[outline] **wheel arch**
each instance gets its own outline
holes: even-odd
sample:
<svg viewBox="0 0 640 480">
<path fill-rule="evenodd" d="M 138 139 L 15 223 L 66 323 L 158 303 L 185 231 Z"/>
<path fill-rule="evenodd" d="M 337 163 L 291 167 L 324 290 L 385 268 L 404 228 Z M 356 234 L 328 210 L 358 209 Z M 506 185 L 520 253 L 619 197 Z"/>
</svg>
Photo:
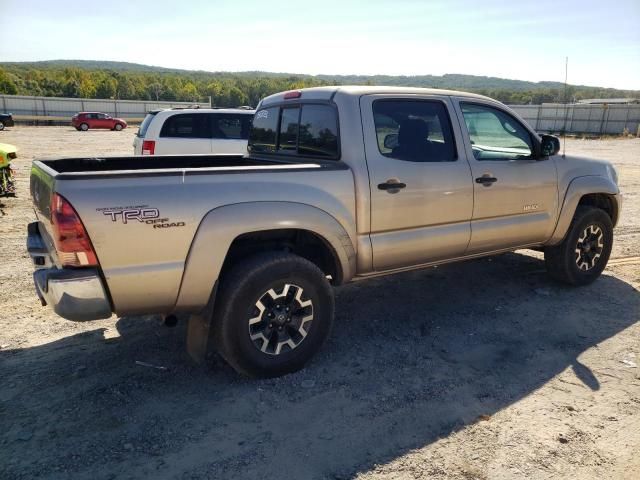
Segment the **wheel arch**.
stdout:
<svg viewBox="0 0 640 480">
<path fill-rule="evenodd" d="M 351 279 L 355 273 L 355 251 L 352 240 L 341 224 L 332 216 L 319 208 L 304 204 L 291 202 L 250 202 L 219 207 L 208 212 L 202 220 L 194 237 L 187 257 L 176 304 L 176 311 L 198 311 L 207 304 L 214 286 L 224 271 L 230 269 L 234 263 L 252 253 L 279 250 L 290 251 L 310 260 L 328 275 L 332 275 L 332 283 L 339 284 Z"/>
<path fill-rule="evenodd" d="M 567 188 L 554 232 L 546 245 L 555 245 L 562 242 L 568 230 L 576 210 L 580 205 L 599 207 L 608 214 L 615 226 L 619 218 L 621 203 L 621 199 L 618 187 L 610 179 L 600 176 L 585 176 L 574 179 Z"/>
</svg>

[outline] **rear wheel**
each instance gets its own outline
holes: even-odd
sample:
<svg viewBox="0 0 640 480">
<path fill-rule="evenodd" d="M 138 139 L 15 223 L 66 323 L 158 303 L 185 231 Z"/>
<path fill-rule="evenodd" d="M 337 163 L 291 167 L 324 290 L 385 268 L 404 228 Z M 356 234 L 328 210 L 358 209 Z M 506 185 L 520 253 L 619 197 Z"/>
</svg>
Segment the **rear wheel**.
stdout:
<svg viewBox="0 0 640 480">
<path fill-rule="evenodd" d="M 253 377 L 274 377 L 299 370 L 320 348 L 330 332 L 334 314 L 334 299 L 332 289 L 325 275 L 316 265 L 305 259 L 292 254 L 275 252 L 255 255 L 235 267 L 222 279 L 213 319 L 213 339 L 218 352 L 238 372 Z"/>
<path fill-rule="evenodd" d="M 585 285 L 594 281 L 602 272 L 606 266 L 611 252 L 613 241 L 613 224 L 607 213 L 596 207 L 579 206 L 577 210 L 565 238 L 561 244 L 545 248 L 545 262 L 548 273 L 557 280 L 573 285 Z"/>
<path fill-rule="evenodd" d="M 80 129 L 83 131 L 87 131 L 89 129 L 89 125 L 85 123 L 83 123 L 80 125 Z"/>
</svg>

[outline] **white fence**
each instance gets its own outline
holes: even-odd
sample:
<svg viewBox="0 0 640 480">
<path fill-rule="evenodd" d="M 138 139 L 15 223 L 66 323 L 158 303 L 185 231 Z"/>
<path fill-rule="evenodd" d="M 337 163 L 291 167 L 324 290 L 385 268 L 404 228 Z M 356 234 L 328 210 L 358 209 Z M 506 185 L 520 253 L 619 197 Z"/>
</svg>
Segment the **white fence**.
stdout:
<svg viewBox="0 0 640 480">
<path fill-rule="evenodd" d="M 103 99 L 89 99 L 29 96 L 0 95 L 0 112 L 13 113 L 14 119 L 18 122 L 37 122 L 52 123 L 69 122 L 73 115 L 82 111 L 93 111 L 102 112 L 134 122 L 140 122 L 149 110 L 177 107 L 187 107 L 191 105 L 198 105 L 202 107 L 210 107 L 209 103 L 151 101 L 140 101 Z"/>
<path fill-rule="evenodd" d="M 637 133 L 640 123 L 640 104 L 618 105 L 542 104 L 544 105 L 514 105 L 510 106 L 539 132 L 562 132 L 582 134 L 622 134 L 626 129 L 633 134 Z M 196 105 L 208 108 L 208 103 L 87 99 L 69 98 L 0 95 L 0 112 L 13 113 L 15 120 L 19 122 L 67 123 L 74 114 L 81 111 L 97 111 L 124 118 L 132 122 L 140 122 L 149 110 Z"/>
<path fill-rule="evenodd" d="M 613 105 L 551 104 L 541 105 L 511 105 L 510 107 L 514 110 L 539 132 L 561 133 L 592 134 L 596 135 L 607 134 L 617 135 L 621 134 L 626 130 L 633 134 L 637 134 L 640 123 L 640 104 Z"/>
</svg>

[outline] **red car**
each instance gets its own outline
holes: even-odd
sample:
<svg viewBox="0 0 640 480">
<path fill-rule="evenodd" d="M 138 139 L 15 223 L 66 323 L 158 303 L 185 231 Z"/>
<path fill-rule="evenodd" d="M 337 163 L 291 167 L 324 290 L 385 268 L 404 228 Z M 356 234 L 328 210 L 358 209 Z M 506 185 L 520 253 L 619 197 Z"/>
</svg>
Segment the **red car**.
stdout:
<svg viewBox="0 0 640 480">
<path fill-rule="evenodd" d="M 72 124 L 77 130 L 86 131 L 90 129 L 94 129 L 101 128 L 119 131 L 127 127 L 127 124 L 125 120 L 118 118 L 114 118 L 107 114 L 96 112 L 80 112 L 72 117 Z"/>
</svg>

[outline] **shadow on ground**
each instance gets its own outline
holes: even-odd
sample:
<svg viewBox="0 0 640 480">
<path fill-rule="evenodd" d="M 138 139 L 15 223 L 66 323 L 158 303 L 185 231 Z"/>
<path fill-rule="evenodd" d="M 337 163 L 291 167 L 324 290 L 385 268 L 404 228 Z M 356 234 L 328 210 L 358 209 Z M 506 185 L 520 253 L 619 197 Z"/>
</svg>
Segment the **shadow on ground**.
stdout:
<svg viewBox="0 0 640 480">
<path fill-rule="evenodd" d="M 337 289 L 337 317 L 332 336 L 321 354 L 303 371 L 280 379 L 253 381 L 240 378 L 216 357 L 205 367 L 193 366 L 184 351 L 184 324 L 172 329 L 161 328 L 158 317 L 121 318 L 117 324 L 121 337 L 106 340 L 100 328 L 34 348 L 0 352 L 0 414 L 2 429 L 0 473 L 1 478 L 142 478 L 347 478 L 442 438 L 485 415 L 491 415 L 532 392 L 569 367 L 587 390 L 602 388 L 597 375 L 577 359 L 581 353 L 633 325 L 640 310 L 640 294 L 627 283 L 607 275 L 589 287 L 574 289 L 551 283 L 544 274 L 542 261 L 514 253 L 495 258 L 351 284 Z M 136 365 L 137 360 L 167 368 L 161 369 Z"/>
</svg>

